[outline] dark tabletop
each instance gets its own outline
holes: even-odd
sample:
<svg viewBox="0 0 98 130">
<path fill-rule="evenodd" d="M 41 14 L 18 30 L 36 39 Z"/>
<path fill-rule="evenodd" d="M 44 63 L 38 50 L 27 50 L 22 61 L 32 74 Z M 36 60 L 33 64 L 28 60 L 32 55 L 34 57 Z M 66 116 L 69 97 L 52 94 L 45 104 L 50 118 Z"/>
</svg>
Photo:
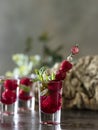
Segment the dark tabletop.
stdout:
<svg viewBox="0 0 98 130">
<path fill-rule="evenodd" d="M 0 130 L 98 130 L 98 111 L 90 111 L 80 110 L 82 111 L 76 110 L 62 110 L 61 120 L 61 124 L 59 125 L 51 125 L 53 126 L 47 125 L 43 125 L 39 124 L 38 119 L 38 112 L 30 113 L 20 113 L 15 116 L 16 117 L 10 116 L 5 116 L 1 123 L 0 124 Z"/>
</svg>

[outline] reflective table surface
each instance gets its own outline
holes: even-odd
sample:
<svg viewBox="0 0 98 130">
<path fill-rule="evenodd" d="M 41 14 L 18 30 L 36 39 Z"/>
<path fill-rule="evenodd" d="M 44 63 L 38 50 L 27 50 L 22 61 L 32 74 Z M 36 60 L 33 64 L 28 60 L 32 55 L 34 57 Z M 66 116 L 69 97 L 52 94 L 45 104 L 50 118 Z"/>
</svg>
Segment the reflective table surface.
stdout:
<svg viewBox="0 0 98 130">
<path fill-rule="evenodd" d="M 15 116 L 5 116 L 1 122 L 0 120 L 0 130 L 98 130 L 98 111 L 90 111 L 80 110 L 82 111 L 76 110 L 62 110 L 61 119 L 61 124 L 59 125 L 51 125 L 53 126 L 47 125 L 43 125 L 39 124 L 38 112 L 30 113 L 20 113 Z"/>
</svg>

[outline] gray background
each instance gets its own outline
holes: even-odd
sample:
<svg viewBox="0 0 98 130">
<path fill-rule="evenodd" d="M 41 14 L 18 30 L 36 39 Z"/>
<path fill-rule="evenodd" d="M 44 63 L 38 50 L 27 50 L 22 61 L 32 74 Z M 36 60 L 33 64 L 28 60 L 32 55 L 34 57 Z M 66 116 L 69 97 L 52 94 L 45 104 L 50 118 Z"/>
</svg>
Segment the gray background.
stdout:
<svg viewBox="0 0 98 130">
<path fill-rule="evenodd" d="M 32 54 L 41 54 L 42 46 L 37 40 L 38 36 L 44 31 L 47 31 L 53 38 L 49 45 L 51 48 L 55 48 L 60 44 L 64 45 L 64 50 L 60 53 L 64 54 L 66 50 L 66 56 L 70 48 L 75 42 L 80 44 L 80 52 L 79 57 L 87 55 L 93 55 L 98 54 L 98 0 L 0 0 L 0 75 L 4 74 L 7 71 L 13 69 L 14 65 L 11 58 L 13 53 L 20 53 L 23 51 L 26 38 L 29 36 L 34 38 L 33 48 Z"/>
</svg>

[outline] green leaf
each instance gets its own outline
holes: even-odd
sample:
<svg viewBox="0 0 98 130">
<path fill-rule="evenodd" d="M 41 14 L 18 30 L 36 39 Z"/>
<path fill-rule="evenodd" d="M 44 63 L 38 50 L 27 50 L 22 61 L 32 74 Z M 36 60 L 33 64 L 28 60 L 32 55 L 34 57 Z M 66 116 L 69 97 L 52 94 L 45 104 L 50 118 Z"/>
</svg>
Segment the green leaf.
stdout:
<svg viewBox="0 0 98 130">
<path fill-rule="evenodd" d="M 39 69 L 40 70 L 35 69 L 36 77 L 34 81 L 41 81 L 46 82 L 52 80 L 56 79 L 55 78 L 55 74 L 54 73 L 50 74 L 47 72 L 47 70 L 48 68 L 44 66 Z"/>
<path fill-rule="evenodd" d="M 30 87 L 25 85 L 19 85 L 19 88 L 26 92 L 30 92 Z"/>
<path fill-rule="evenodd" d="M 55 79 L 55 75 L 56 74 L 52 73 L 51 78 L 51 80 L 54 80 Z"/>
</svg>

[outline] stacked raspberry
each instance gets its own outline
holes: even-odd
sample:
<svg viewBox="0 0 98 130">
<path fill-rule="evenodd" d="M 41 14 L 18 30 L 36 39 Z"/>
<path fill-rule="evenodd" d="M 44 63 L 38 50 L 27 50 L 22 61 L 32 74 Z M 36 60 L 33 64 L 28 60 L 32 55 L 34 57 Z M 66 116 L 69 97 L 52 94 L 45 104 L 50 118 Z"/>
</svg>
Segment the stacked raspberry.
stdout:
<svg viewBox="0 0 98 130">
<path fill-rule="evenodd" d="M 50 113 L 50 114 L 54 113 L 61 108 L 62 100 L 62 96 L 61 92 L 63 83 L 62 81 L 65 77 L 66 76 L 66 72 L 72 68 L 72 64 L 65 60 L 61 63 L 59 70 L 57 71 L 55 80 L 49 81 L 49 83 L 47 85 L 48 91 L 48 95 L 45 95 L 41 96 L 41 102 L 40 100 L 41 104 L 41 111 L 45 112 L 46 113 Z"/>
<path fill-rule="evenodd" d="M 63 81 L 66 77 L 66 73 L 72 68 L 72 64 L 69 62 L 71 61 L 65 60 L 63 61 L 62 61 L 58 70 L 55 75 L 55 80 L 49 81 L 49 83 L 47 83 L 48 93 L 49 94 L 44 95 L 43 94 L 40 98 L 41 111 L 49 114 L 55 113 L 57 111 L 61 109 L 62 99 L 62 92 L 61 92 L 63 84 Z M 70 55 L 71 57 L 79 52 L 79 50 L 78 46 L 73 46 L 71 49 L 71 55 Z"/>
<path fill-rule="evenodd" d="M 26 77 L 24 77 L 20 79 L 20 82 L 19 87 L 20 85 L 19 94 L 19 99 L 22 100 L 26 101 L 31 99 L 32 97 L 33 96 L 29 94 L 31 93 L 30 90 L 31 92 L 32 83 L 33 83 L 30 78 Z M 22 89 L 21 87 L 22 85 Z"/>
<path fill-rule="evenodd" d="M 41 111 L 45 112 L 46 113 L 50 113 L 50 114 L 54 113 L 61 108 L 61 104 L 62 100 L 61 96 L 62 82 L 63 81 L 51 81 L 47 84 L 48 86 L 49 93 L 50 94 L 41 96 L 40 101 L 41 99 L 40 103 L 41 101 Z"/>
<path fill-rule="evenodd" d="M 2 93 L 1 97 L 1 101 L 3 104 L 7 104 L 8 105 L 13 104 L 16 100 L 17 96 L 16 95 L 16 90 L 18 86 L 17 81 L 16 79 L 5 79 L 2 84 L 3 89 L 2 87 L 3 91 L 4 90 Z"/>
</svg>

